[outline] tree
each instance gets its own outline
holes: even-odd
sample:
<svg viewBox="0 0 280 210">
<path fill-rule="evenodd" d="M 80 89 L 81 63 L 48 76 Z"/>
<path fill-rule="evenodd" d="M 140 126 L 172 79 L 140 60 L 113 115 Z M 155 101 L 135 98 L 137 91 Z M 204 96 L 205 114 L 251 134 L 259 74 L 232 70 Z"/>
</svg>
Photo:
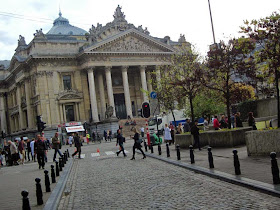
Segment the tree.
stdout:
<svg viewBox="0 0 280 210">
<path fill-rule="evenodd" d="M 194 112 L 194 114 L 195 118 L 204 117 L 210 117 L 215 115 L 218 113 L 223 113 L 225 109 L 225 107 L 223 99 L 216 91 L 210 90 L 205 90 L 196 95 L 196 96 L 193 101 L 193 106 L 195 107 Z M 186 114 L 188 117 L 191 114 L 190 109 L 186 109 L 185 115 Z"/>
<path fill-rule="evenodd" d="M 230 114 L 231 96 L 233 93 L 234 84 L 238 81 L 236 77 L 243 76 L 249 84 L 254 82 L 255 74 L 255 68 L 254 61 L 250 56 L 249 58 L 249 54 L 254 48 L 254 43 L 250 39 L 246 38 L 241 38 L 237 39 L 231 39 L 227 44 L 222 41 L 214 47 L 208 52 L 208 56 L 206 60 L 206 64 L 207 68 L 205 74 L 204 81 L 204 85 L 210 89 L 215 90 L 221 93 L 224 99 L 226 105 L 228 120 L 228 128 L 231 129 Z"/>
<path fill-rule="evenodd" d="M 269 16 L 265 18 L 261 18 L 260 20 L 252 20 L 251 22 L 247 21 L 244 22 L 245 26 L 241 27 L 242 32 L 246 34 L 258 44 L 258 48 L 256 52 L 256 58 L 257 62 L 263 66 L 261 74 L 266 78 L 270 77 L 268 81 L 270 80 L 274 81 L 276 90 L 277 100 L 278 124 L 278 129 L 280 125 L 280 113 L 279 90 L 279 82 L 280 60 L 280 14 L 276 12 Z M 274 78 L 271 77 L 273 75 Z"/>
<path fill-rule="evenodd" d="M 202 69 L 201 64 L 199 61 L 200 58 L 199 55 L 189 48 L 183 46 L 177 54 L 173 56 L 171 60 L 172 66 L 172 73 L 173 75 L 171 83 L 174 87 L 178 88 L 181 90 L 177 94 L 181 94 L 181 98 L 184 98 L 186 96 L 189 101 L 190 109 L 190 115 L 193 122 L 195 118 L 193 101 L 196 95 L 199 91 L 201 86 L 201 80 L 203 73 Z"/>
<path fill-rule="evenodd" d="M 231 92 L 230 100 L 232 104 L 236 104 L 245 101 L 250 100 L 254 100 L 255 98 L 255 90 L 253 86 L 244 84 L 245 83 L 234 83 L 231 87 L 230 93 Z"/>
</svg>

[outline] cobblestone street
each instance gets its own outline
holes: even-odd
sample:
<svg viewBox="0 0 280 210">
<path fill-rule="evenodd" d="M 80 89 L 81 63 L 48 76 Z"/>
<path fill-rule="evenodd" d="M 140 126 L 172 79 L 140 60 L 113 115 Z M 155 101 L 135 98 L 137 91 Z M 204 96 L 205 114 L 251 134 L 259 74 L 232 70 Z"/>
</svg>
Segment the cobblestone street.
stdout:
<svg viewBox="0 0 280 210">
<path fill-rule="evenodd" d="M 114 153 L 119 148 L 115 146 L 115 142 L 83 146 L 81 153 L 85 155 L 84 159 L 75 159 L 70 176 L 67 182 L 65 192 L 60 202 L 59 209 L 160 209 L 279 209 L 279 198 L 275 197 L 215 179 L 160 161 L 150 158 L 142 159 L 142 155 L 136 153 L 136 160 L 130 160 L 132 153 L 132 141 L 128 140 L 124 148 L 129 152 L 128 157 L 124 158 L 121 153 L 118 158 Z M 100 151 L 100 156 L 96 156 L 98 148 Z"/>
</svg>

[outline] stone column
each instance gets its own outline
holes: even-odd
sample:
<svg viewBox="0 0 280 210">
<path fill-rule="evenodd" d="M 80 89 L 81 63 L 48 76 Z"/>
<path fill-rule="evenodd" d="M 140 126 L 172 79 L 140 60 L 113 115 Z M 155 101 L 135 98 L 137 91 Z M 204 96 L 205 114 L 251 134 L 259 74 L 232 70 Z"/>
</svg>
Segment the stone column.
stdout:
<svg viewBox="0 0 280 210">
<path fill-rule="evenodd" d="M 18 85 L 17 88 L 17 102 L 19 113 L 19 117 L 18 122 L 19 120 L 19 126 L 18 130 L 22 130 L 24 128 L 23 115 L 23 114 L 21 106 L 21 94 L 20 85 Z"/>
<path fill-rule="evenodd" d="M 99 91 L 101 106 L 101 120 L 105 119 L 106 104 L 105 99 L 105 93 L 104 89 L 103 76 L 101 72 L 99 72 L 98 77 L 98 81 Z"/>
<path fill-rule="evenodd" d="M 29 82 L 31 81 L 26 79 L 25 82 L 25 92 L 26 98 L 27 112 L 27 116 L 28 128 L 30 129 L 34 127 L 34 118 L 30 103 L 30 85 Z"/>
<path fill-rule="evenodd" d="M 88 74 L 89 88 L 90 95 L 91 109 L 93 122 L 99 122 L 98 114 L 97 103 L 96 96 L 95 85 L 93 69 L 89 69 L 91 70 L 88 70 Z"/>
<path fill-rule="evenodd" d="M 125 99 L 126 110 L 127 112 L 127 116 L 131 116 L 129 117 L 133 118 L 132 111 L 130 96 L 129 85 L 127 72 L 128 66 L 123 66 L 121 67 L 122 71 L 122 75 L 124 91 Z"/>
<path fill-rule="evenodd" d="M 144 102 L 148 102 L 149 100 L 147 94 L 147 86 L 146 75 L 146 71 L 145 73 L 146 66 L 140 66 L 140 73 L 141 79 L 142 89 L 146 92 L 143 92 L 143 98 Z"/>
<path fill-rule="evenodd" d="M 161 77 L 160 68 L 157 68 L 156 66 L 156 77 L 157 85 L 160 86 L 161 86 L 160 83 Z"/>
<path fill-rule="evenodd" d="M 1 93 L 0 96 L 0 106 L 1 122 L 1 131 L 5 132 L 6 134 L 7 132 L 7 124 L 5 110 L 5 104 L 4 93 Z"/>
<path fill-rule="evenodd" d="M 112 82 L 111 73 L 111 68 L 110 66 L 106 66 L 105 69 L 106 81 L 107 87 L 108 97 L 109 105 L 113 107 L 113 116 L 116 116 L 115 109 L 114 99 L 113 92 Z"/>
<path fill-rule="evenodd" d="M 146 73 L 147 79 L 148 92 L 151 93 L 153 89 L 152 90 L 152 85 L 150 81 L 151 81 L 151 76 L 150 72 L 148 72 Z"/>
</svg>

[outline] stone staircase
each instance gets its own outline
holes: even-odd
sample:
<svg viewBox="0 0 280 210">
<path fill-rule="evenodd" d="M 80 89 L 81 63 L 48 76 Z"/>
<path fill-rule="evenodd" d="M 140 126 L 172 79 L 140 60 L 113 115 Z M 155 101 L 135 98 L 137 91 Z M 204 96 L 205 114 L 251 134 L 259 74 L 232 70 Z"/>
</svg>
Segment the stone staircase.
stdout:
<svg viewBox="0 0 280 210">
<path fill-rule="evenodd" d="M 146 119 L 144 118 L 134 118 L 131 120 L 126 120 L 128 119 L 120 120 L 119 122 L 119 126 L 122 126 L 122 132 L 124 137 L 129 137 L 134 135 L 134 132 L 130 130 L 134 127 L 136 127 L 139 133 L 141 132 L 141 127 L 145 127 L 144 128 L 146 132 Z M 136 123 L 136 126 L 132 125 L 126 125 L 124 124 L 128 121 L 129 122 L 133 122 L 135 119 Z"/>
</svg>

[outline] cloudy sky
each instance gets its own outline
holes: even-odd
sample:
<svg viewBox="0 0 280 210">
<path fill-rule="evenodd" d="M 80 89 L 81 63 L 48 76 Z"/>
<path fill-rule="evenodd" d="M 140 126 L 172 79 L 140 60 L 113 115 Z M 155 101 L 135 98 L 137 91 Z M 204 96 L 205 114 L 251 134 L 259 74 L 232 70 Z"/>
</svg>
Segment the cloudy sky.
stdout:
<svg viewBox="0 0 280 210">
<path fill-rule="evenodd" d="M 137 26 L 141 25 L 148 28 L 150 35 L 158 37 L 170 36 L 172 40 L 178 41 L 180 34 L 185 34 L 186 40 L 192 43 L 201 54 L 205 55 L 209 46 L 213 41 L 209 11 L 208 0 L 138 0 L 33 0 L 2 0 L 0 10 L 0 60 L 10 60 L 12 57 L 17 46 L 17 41 L 20 35 L 24 36 L 27 43 L 31 41 L 36 30 L 42 28 L 44 33 L 48 32 L 52 26 L 53 22 L 58 16 L 60 6 L 63 17 L 67 18 L 72 25 L 80 27 L 88 31 L 92 24 L 96 25 L 98 22 L 105 25 L 113 20 L 113 15 L 117 5 L 121 6 L 128 22 Z M 210 0 L 213 18 L 216 41 L 230 37 L 236 37 L 240 36 L 239 29 L 245 19 L 250 20 L 268 16 L 274 11 L 279 11 L 280 7 L 280 0 Z"/>
</svg>

